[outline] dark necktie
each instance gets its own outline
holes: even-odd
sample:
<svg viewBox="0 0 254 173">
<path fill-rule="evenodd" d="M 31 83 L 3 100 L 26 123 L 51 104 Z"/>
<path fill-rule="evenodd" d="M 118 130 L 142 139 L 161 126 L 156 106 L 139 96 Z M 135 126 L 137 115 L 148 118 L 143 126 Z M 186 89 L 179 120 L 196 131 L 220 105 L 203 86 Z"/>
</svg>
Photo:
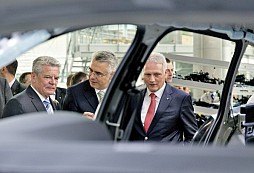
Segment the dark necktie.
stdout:
<svg viewBox="0 0 254 173">
<path fill-rule="evenodd" d="M 147 113 L 147 114 L 145 118 L 144 126 L 145 132 L 147 132 L 152 121 L 154 116 L 156 104 L 156 99 L 155 101 L 156 95 L 153 93 L 150 94 L 151 100 Z"/>
</svg>

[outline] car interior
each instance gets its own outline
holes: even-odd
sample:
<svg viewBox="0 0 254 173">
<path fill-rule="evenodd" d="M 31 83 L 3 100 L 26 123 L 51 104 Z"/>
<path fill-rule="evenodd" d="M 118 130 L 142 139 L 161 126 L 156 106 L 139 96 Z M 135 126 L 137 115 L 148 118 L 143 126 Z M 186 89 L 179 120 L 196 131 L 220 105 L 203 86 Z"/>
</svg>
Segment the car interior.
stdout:
<svg viewBox="0 0 254 173">
<path fill-rule="evenodd" d="M 142 78 L 142 69 L 146 59 L 151 52 L 161 52 L 174 62 L 174 73 L 172 86 L 181 86 L 190 88 L 193 101 L 195 115 L 200 128 L 194 138 L 193 143 L 200 145 L 208 145 L 214 142 L 219 145 L 224 145 L 231 144 L 232 136 L 243 131 L 244 127 L 238 124 L 243 124 L 243 116 L 240 112 L 240 108 L 246 105 L 246 97 L 251 96 L 243 89 L 251 89 L 251 75 L 245 72 L 250 69 L 251 64 L 241 63 L 241 61 L 250 61 L 250 55 L 248 54 L 252 48 L 250 37 L 251 33 L 245 30 L 232 26 L 228 28 L 215 25 L 200 26 L 176 25 L 169 26 L 149 25 L 144 26 L 124 24 L 117 25 L 105 25 L 94 27 L 89 27 L 84 29 L 78 28 L 61 28 L 49 30 L 37 30 L 33 31 L 16 33 L 2 38 L 2 45 L 4 42 L 15 42 L 15 46 L 7 46 L 3 47 L 2 58 L 15 57 L 18 55 L 18 60 L 26 62 L 30 60 L 28 54 L 37 54 L 46 47 L 48 52 L 59 49 L 58 55 L 63 65 L 61 72 L 61 80 L 63 85 L 68 73 L 79 71 L 86 71 L 89 66 L 91 53 L 99 47 L 114 50 L 119 58 L 120 64 L 116 73 L 110 84 L 110 92 L 106 93 L 107 101 L 103 102 L 98 114 L 96 121 L 105 125 L 109 131 L 113 140 L 118 141 L 128 141 L 132 126 L 135 112 L 131 115 L 124 114 L 128 108 L 129 96 L 136 94 L 145 87 Z M 244 75 L 250 75 L 245 80 L 240 77 Z M 59 45 L 65 47 L 64 51 L 60 51 Z M 236 75 L 242 70 L 243 75 Z M 28 69 L 27 62 L 24 66 Z M 52 47 L 50 51 L 48 44 Z M 67 40 L 63 45 L 63 40 Z M 67 55 L 65 58 L 66 51 L 67 48 Z M 241 145 L 244 145 L 241 139 Z"/>
<path fill-rule="evenodd" d="M 251 172 L 253 167 L 253 150 L 254 120 L 253 116 L 254 105 L 248 101 L 254 93 L 254 60 L 254 32 L 251 1 L 242 4 L 209 0 L 205 2 L 165 1 L 121 1 L 113 0 L 111 5 L 106 2 L 73 0 L 75 1 L 45 1 L 24 3 L 11 1 L 3 3 L 2 26 L 0 30 L 0 68 L 17 59 L 19 63 L 17 78 L 25 71 L 31 71 L 32 61 L 42 55 L 48 55 L 56 58 L 61 63 L 59 87 L 66 88 L 66 80 L 68 75 L 80 71 L 88 73 L 92 53 L 101 50 L 109 50 L 115 53 L 119 59 L 119 65 L 112 79 L 94 121 L 76 112 L 59 111 L 53 116 L 42 113 L 30 113 L 1 119 L 0 124 L 1 141 L 0 146 L 0 172 L 142 172 L 202 172 Z M 130 135 L 133 127 L 136 109 L 130 112 L 129 108 L 132 96 L 136 95 L 146 88 L 143 78 L 143 68 L 149 55 L 154 52 L 159 52 L 172 61 L 174 69 L 173 79 L 170 85 L 181 88 L 187 88 L 192 99 L 195 117 L 198 125 L 198 129 L 194 136 L 191 144 L 185 146 L 159 142 L 136 142 L 130 141 Z"/>
</svg>

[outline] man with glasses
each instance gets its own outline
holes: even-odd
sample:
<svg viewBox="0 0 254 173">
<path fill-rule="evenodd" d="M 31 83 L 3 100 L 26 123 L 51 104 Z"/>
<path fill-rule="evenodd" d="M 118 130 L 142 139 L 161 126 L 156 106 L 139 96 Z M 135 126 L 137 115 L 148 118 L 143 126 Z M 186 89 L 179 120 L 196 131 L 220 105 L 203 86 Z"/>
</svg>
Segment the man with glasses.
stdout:
<svg viewBox="0 0 254 173">
<path fill-rule="evenodd" d="M 64 102 L 63 110 L 78 112 L 83 114 L 89 117 L 93 118 L 95 112 L 98 105 L 101 101 L 114 74 L 118 65 L 118 60 L 114 53 L 107 51 L 99 51 L 92 54 L 91 64 L 89 68 L 89 80 L 84 81 L 67 89 L 67 93 Z"/>
</svg>

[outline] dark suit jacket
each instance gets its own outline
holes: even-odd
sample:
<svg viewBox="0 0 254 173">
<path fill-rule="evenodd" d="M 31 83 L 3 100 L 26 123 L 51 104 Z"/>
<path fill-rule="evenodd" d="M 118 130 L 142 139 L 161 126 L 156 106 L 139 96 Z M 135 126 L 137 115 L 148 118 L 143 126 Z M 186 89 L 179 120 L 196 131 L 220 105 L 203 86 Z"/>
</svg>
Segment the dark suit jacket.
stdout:
<svg viewBox="0 0 254 173">
<path fill-rule="evenodd" d="M 27 88 L 26 86 L 18 82 L 16 78 L 12 86 L 11 85 L 11 89 L 13 96 L 21 92 Z"/>
<path fill-rule="evenodd" d="M 31 86 L 28 86 L 27 89 L 18 94 L 14 96 L 13 97 L 6 105 L 3 112 L 3 118 L 21 114 L 33 112 L 37 112 L 46 111 L 46 109 L 44 105 L 41 100 L 37 94 L 32 88 Z M 54 110 L 58 110 L 57 109 L 55 105 L 52 101 L 50 98 L 50 100 L 51 104 Z"/>
<path fill-rule="evenodd" d="M 145 140 L 167 142 L 178 143 L 183 141 L 190 142 L 198 128 L 196 120 L 194 114 L 194 108 L 193 108 L 191 96 L 183 91 L 166 84 L 166 86 L 154 117 L 150 126 L 147 133 L 144 130 L 141 119 L 141 111 L 144 98 L 146 91 L 146 89 L 141 92 L 140 94 L 141 102 L 137 103 L 138 99 L 134 97 L 131 104 L 132 106 L 132 111 L 137 106 L 137 113 L 135 118 L 134 125 L 130 138 L 130 140 Z"/>
<path fill-rule="evenodd" d="M 66 93 L 66 89 L 64 88 L 57 87 L 56 90 L 55 94 L 55 98 L 59 103 L 59 109 L 61 109 L 62 111 L 63 107 L 64 100 Z"/>
<path fill-rule="evenodd" d="M 90 112 L 95 113 L 97 107 L 99 103 L 95 90 L 95 89 L 90 86 L 89 80 L 87 80 L 68 88 L 64 102 L 63 110 L 67 110 L 72 111 L 83 113 L 84 112 Z"/>
<path fill-rule="evenodd" d="M 6 79 L 1 77 L 0 78 L 0 116 L 2 119 L 2 114 L 5 104 L 11 99 L 13 95 L 12 94 L 11 89 Z"/>
</svg>

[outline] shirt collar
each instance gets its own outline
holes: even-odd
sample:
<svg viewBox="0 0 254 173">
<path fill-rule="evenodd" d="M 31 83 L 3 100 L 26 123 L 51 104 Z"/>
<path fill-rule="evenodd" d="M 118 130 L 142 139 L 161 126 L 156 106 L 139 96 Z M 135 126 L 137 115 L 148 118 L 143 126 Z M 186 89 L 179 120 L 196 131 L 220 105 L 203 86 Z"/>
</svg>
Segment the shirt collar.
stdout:
<svg viewBox="0 0 254 173">
<path fill-rule="evenodd" d="M 9 82 L 9 86 L 12 87 L 13 83 L 14 85 L 15 79 L 14 77 L 13 80 Z"/>
<path fill-rule="evenodd" d="M 101 90 L 95 89 L 96 94 L 98 94 L 99 91 L 104 91 L 105 94 L 107 89 L 108 88 Z"/>
<path fill-rule="evenodd" d="M 32 88 L 37 94 L 41 100 L 42 102 L 46 99 L 50 99 L 48 98 L 46 98 L 41 95 L 32 85 L 30 85 Z"/>
<path fill-rule="evenodd" d="M 166 86 L 166 83 L 164 83 L 164 84 L 158 91 L 154 92 L 153 93 L 157 96 L 155 97 L 161 98 L 163 94 L 164 90 Z M 149 96 L 152 92 L 147 88 L 147 95 Z"/>
</svg>

